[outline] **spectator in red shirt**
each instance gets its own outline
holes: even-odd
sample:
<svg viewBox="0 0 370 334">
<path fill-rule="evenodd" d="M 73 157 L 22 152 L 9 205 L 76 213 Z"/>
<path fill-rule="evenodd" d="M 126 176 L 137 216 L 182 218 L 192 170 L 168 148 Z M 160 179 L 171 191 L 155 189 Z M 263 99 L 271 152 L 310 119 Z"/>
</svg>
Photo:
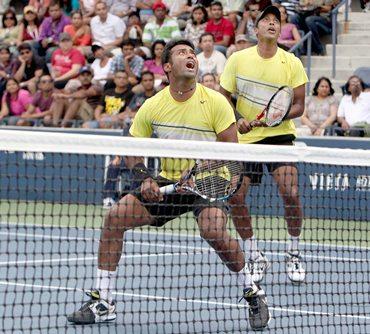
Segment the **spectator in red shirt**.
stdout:
<svg viewBox="0 0 370 334">
<path fill-rule="evenodd" d="M 51 67 L 51 74 L 54 80 L 54 86 L 58 89 L 63 89 L 69 80 L 78 76 L 80 68 L 85 64 L 85 58 L 81 52 L 74 48 L 71 36 L 67 33 L 63 33 L 60 35 L 60 39 L 59 48 L 52 54 Z"/>
<path fill-rule="evenodd" d="M 213 1 L 210 8 L 211 18 L 207 23 L 205 31 L 210 33 L 214 36 L 215 40 L 215 49 L 221 52 L 226 56 L 227 47 L 231 46 L 234 36 L 234 27 L 231 21 L 223 17 L 223 7 L 220 1 Z"/>
</svg>

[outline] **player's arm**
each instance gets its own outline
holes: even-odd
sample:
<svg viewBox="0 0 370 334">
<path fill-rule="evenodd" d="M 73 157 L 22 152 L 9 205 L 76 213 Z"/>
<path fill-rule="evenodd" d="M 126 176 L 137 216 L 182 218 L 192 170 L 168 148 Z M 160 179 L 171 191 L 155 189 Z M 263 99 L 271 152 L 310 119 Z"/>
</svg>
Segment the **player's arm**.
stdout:
<svg viewBox="0 0 370 334">
<path fill-rule="evenodd" d="M 287 119 L 292 119 L 297 118 L 302 116 L 304 112 L 305 102 L 305 84 L 304 84 L 294 88 L 294 97 L 292 106 L 290 111 L 286 118 Z"/>
<path fill-rule="evenodd" d="M 233 123 L 225 130 L 217 134 L 217 141 L 223 142 L 227 142 L 238 143 L 237 128 L 236 123 Z"/>
<path fill-rule="evenodd" d="M 232 94 L 221 86 L 220 85 L 220 90 L 219 88 L 220 93 L 224 95 L 229 102 L 232 107 L 234 111 L 235 117 L 237 122 L 236 125 L 238 131 L 242 134 L 249 132 L 252 128 L 249 122 L 237 111 L 232 102 L 231 97 Z"/>
</svg>

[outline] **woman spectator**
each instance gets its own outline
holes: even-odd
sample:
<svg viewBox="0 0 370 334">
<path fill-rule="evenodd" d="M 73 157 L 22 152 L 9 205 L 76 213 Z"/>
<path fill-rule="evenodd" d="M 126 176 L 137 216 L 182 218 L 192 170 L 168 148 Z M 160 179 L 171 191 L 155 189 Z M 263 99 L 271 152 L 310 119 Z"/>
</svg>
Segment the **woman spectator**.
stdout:
<svg viewBox="0 0 370 334">
<path fill-rule="evenodd" d="M 93 79 L 93 83 L 99 84 L 102 86 L 104 86 L 108 78 L 112 61 L 112 58 L 108 56 L 108 54 L 102 45 L 98 44 L 93 44 L 91 48 L 95 59 L 91 65 L 94 74 Z"/>
<path fill-rule="evenodd" d="M 191 14 L 190 21 L 187 23 L 184 34 L 184 37 L 192 42 L 197 49 L 198 46 L 200 37 L 205 31 L 206 24 L 208 20 L 208 16 L 207 11 L 204 6 L 200 5 L 196 5 L 193 9 Z"/>
<path fill-rule="evenodd" d="M 1 45 L 0 43 L 0 95 L 1 97 L 5 89 L 6 80 L 10 77 L 13 77 L 17 71 L 19 66 L 18 62 L 12 59 L 11 58 L 10 48 L 6 45 Z"/>
<path fill-rule="evenodd" d="M 151 49 L 152 59 L 144 61 L 143 73 L 145 71 L 149 71 L 153 73 L 155 77 L 155 87 L 157 88 L 161 86 L 163 84 L 167 82 L 167 76 L 166 76 L 162 66 L 161 57 L 166 43 L 162 40 L 156 40 L 152 45 Z"/>
<path fill-rule="evenodd" d="M 278 7 L 281 14 L 281 31 L 280 36 L 278 40 L 278 43 L 287 49 L 289 49 L 301 40 L 301 37 L 297 28 L 294 24 L 290 23 L 289 24 L 287 20 L 288 18 L 287 12 L 285 7 L 280 5 L 274 5 Z"/>
<path fill-rule="evenodd" d="M 9 8 L 4 13 L 2 19 L 2 28 L 0 28 L 0 43 L 10 45 L 14 51 L 16 47 L 18 39 L 19 31 L 18 20 L 17 22 L 16 14 L 13 9 Z"/>
<path fill-rule="evenodd" d="M 85 55 L 89 54 L 91 49 L 88 45 L 91 45 L 91 31 L 89 26 L 83 22 L 83 16 L 81 11 L 78 10 L 71 13 L 71 24 L 64 26 L 64 32 L 68 33 L 72 37 L 73 45 L 78 50 Z"/>
<path fill-rule="evenodd" d="M 334 96 L 334 90 L 332 87 L 331 81 L 325 77 L 319 78 L 314 87 L 312 96 L 306 98 L 306 102 L 305 109 L 304 113 L 301 119 L 302 124 L 308 127 L 310 131 L 310 134 L 317 136 L 323 135 L 326 128 L 332 125 L 335 121 L 337 116 L 338 104 Z"/>
<path fill-rule="evenodd" d="M 32 103 L 32 98 L 29 92 L 26 90 L 21 89 L 19 84 L 17 80 L 13 78 L 9 78 L 6 82 L 6 91 L 2 98 L 2 102 L 0 116 L 0 121 L 7 117 L 7 125 L 23 125 L 24 120 L 21 119 L 21 115 L 27 111 L 28 107 Z"/>
<path fill-rule="evenodd" d="M 201 78 L 200 83 L 206 87 L 214 90 L 218 91 L 218 87 L 216 75 L 212 73 L 205 73 Z"/>
<path fill-rule="evenodd" d="M 123 36 L 123 40 L 128 40 L 132 41 L 135 45 L 136 46 L 142 45 L 142 37 L 143 31 L 141 25 L 140 16 L 135 12 L 128 15 L 128 22 L 126 30 Z"/>
<path fill-rule="evenodd" d="M 24 42 L 28 42 L 35 50 L 37 50 L 39 35 L 39 28 L 40 24 L 37 15 L 37 11 L 34 7 L 29 5 L 24 8 L 24 15 L 22 21 L 19 26 L 19 31 L 17 43 L 18 46 Z"/>
</svg>

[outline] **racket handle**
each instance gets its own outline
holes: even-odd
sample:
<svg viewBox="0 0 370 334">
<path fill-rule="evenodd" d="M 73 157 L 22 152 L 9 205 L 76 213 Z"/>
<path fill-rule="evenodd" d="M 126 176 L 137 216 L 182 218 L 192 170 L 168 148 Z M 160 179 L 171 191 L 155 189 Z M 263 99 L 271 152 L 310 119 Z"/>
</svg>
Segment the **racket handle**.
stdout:
<svg viewBox="0 0 370 334">
<path fill-rule="evenodd" d="M 176 191 L 175 184 L 169 184 L 171 185 L 164 186 L 160 188 L 160 193 L 165 195 L 174 193 Z"/>
</svg>

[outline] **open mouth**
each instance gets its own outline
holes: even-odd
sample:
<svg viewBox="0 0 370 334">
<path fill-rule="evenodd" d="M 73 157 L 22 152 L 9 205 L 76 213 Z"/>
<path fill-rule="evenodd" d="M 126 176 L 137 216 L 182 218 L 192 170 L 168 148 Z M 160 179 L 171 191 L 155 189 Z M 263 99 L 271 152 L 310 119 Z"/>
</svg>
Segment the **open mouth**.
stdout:
<svg viewBox="0 0 370 334">
<path fill-rule="evenodd" d="M 268 31 L 272 33 L 276 33 L 276 29 L 274 28 L 269 28 Z"/>
<path fill-rule="evenodd" d="M 193 61 L 189 61 L 186 63 L 186 67 L 189 69 L 194 69 L 195 67 L 195 62 Z"/>
</svg>

